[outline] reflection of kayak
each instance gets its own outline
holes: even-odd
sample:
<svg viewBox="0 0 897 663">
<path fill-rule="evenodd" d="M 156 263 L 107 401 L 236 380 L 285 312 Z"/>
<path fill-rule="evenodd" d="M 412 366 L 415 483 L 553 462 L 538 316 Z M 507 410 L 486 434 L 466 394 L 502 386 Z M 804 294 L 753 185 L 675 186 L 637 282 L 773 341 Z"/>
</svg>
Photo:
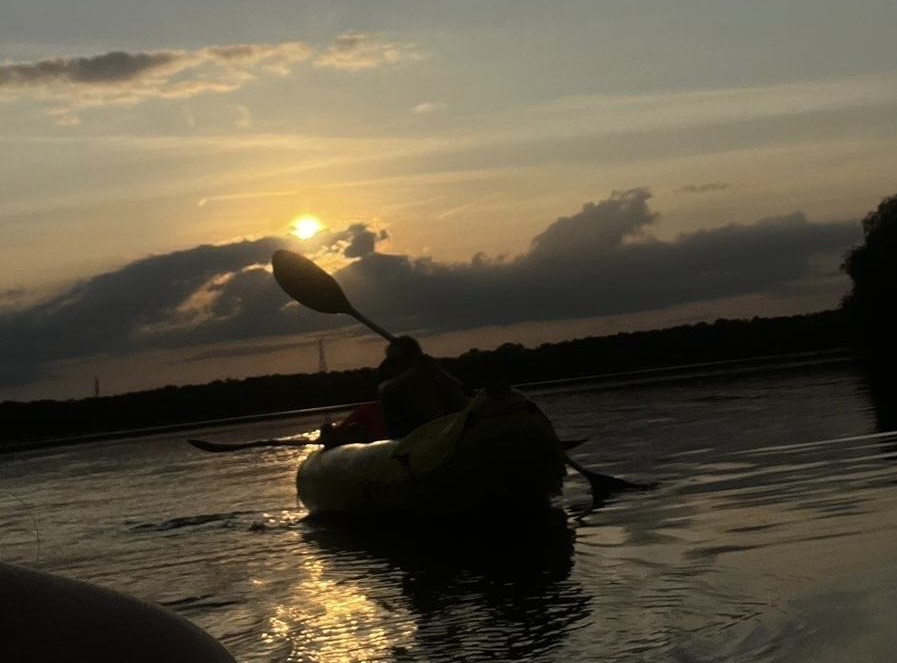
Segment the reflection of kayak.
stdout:
<svg viewBox="0 0 897 663">
<path fill-rule="evenodd" d="M 0 564 L 0 595 L 4 608 L 0 626 L 0 662 L 89 661 L 94 663 L 126 661 L 132 662 L 183 661 L 215 663 L 233 663 L 233 659 L 218 642 L 188 621 L 161 608 L 118 593 L 89 584 L 23 568 Z"/>
<path fill-rule="evenodd" d="M 472 518 L 469 513 L 431 519 L 417 518 L 409 528 L 403 519 L 383 518 L 350 518 L 351 527 L 345 527 L 343 519 L 322 518 L 305 521 L 300 529 L 303 540 L 322 551 L 330 563 L 338 563 L 341 557 L 356 563 L 361 556 L 387 562 L 390 567 L 416 573 L 425 572 L 434 577 L 452 578 L 455 571 L 485 572 L 490 577 L 518 577 L 522 579 L 565 577 L 572 566 L 575 531 L 567 514 L 562 508 L 555 506 L 542 509 L 508 510 L 487 513 L 485 518 Z"/>
<path fill-rule="evenodd" d="M 563 449 L 550 423 L 532 402 L 515 390 L 500 394 L 480 393 L 466 409 L 425 424 L 401 440 L 384 440 L 363 444 L 356 443 L 314 451 L 300 466 L 297 473 L 297 490 L 300 499 L 312 514 L 401 514 L 434 516 L 467 513 L 483 507 L 546 507 L 552 495 L 559 493 L 565 471 Z"/>
</svg>

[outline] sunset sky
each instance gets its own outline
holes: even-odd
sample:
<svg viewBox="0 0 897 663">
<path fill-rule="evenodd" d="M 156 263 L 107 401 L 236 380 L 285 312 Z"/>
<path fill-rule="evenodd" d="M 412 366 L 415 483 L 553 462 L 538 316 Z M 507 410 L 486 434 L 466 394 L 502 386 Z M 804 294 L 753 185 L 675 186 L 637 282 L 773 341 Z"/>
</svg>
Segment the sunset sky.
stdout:
<svg viewBox="0 0 897 663">
<path fill-rule="evenodd" d="M 271 253 L 282 246 L 308 254 L 336 275 L 357 307 L 392 331 L 417 334 L 432 354 L 447 355 L 512 341 L 527 344 L 715 319 L 809 312 L 835 307 L 850 283 L 837 269 L 844 251 L 861 240 L 859 219 L 897 189 L 897 65 L 893 43 L 897 6 L 892 0 L 613 0 L 380 1 L 34 0 L 3 6 L 0 33 L 0 400 L 91 396 L 96 376 L 107 393 L 254 375 L 317 370 L 317 338 L 325 338 L 331 368 L 377 364 L 384 345 L 350 320 L 300 310 L 278 289 L 268 269 Z M 319 220 L 322 229 L 308 239 L 291 233 L 300 218 Z"/>
</svg>

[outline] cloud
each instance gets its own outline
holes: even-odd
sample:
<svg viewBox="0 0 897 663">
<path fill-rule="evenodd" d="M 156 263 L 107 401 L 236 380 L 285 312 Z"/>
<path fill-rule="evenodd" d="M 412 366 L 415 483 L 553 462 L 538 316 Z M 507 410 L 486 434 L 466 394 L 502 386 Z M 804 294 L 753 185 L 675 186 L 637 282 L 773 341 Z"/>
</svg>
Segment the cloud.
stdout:
<svg viewBox="0 0 897 663">
<path fill-rule="evenodd" d="M 207 196 L 200 198 L 197 202 L 197 206 L 202 207 L 212 203 L 225 202 L 235 200 L 260 199 L 274 197 L 285 197 L 297 195 L 297 190 L 286 190 L 284 191 L 253 192 Z"/>
<path fill-rule="evenodd" d="M 273 251 L 285 244 L 275 237 L 220 246 L 202 246 L 161 256 L 153 256 L 130 264 L 117 271 L 96 276 L 49 300 L 22 310 L 0 315 L 0 385 L 24 384 L 41 374 L 48 364 L 55 361 L 104 354 L 115 355 L 153 347 L 183 347 L 219 338 L 230 316 L 241 319 L 225 335 L 268 335 L 264 328 L 270 324 L 284 334 L 290 327 L 280 311 L 285 302 L 274 289 L 264 287 L 272 280 L 260 265 L 267 264 Z M 203 310 L 198 293 L 214 292 L 220 296 Z M 259 305 L 270 314 L 253 319 Z"/>
<path fill-rule="evenodd" d="M 627 239 L 633 240 L 642 237 L 644 229 L 657 221 L 657 215 L 649 211 L 647 203 L 652 194 L 644 187 L 621 192 L 616 191 L 607 199 L 598 203 L 586 203 L 577 215 L 560 218 L 545 231 L 533 239 L 532 246 L 525 259 L 536 262 L 575 258 L 593 259 L 618 247 Z"/>
<path fill-rule="evenodd" d="M 383 230 L 376 232 L 368 228 L 367 224 L 353 224 L 346 232 L 346 236 L 347 244 L 343 250 L 343 255 L 347 258 L 362 258 L 375 252 L 376 243 L 386 240 L 389 236 L 387 231 Z"/>
<path fill-rule="evenodd" d="M 85 90 L 117 100 L 119 95 L 192 96 L 201 92 L 237 86 L 261 72 L 287 74 L 291 66 L 308 58 L 311 53 L 310 47 L 298 42 L 287 42 L 279 44 L 251 44 L 208 47 L 196 50 L 169 50 L 132 53 L 117 51 L 94 56 L 58 58 L 26 63 L 9 63 L 0 65 L 0 90 L 6 93 L 51 92 L 70 94 Z"/>
<path fill-rule="evenodd" d="M 421 56 L 416 51 L 413 45 L 383 40 L 361 32 L 353 31 L 338 36 L 331 47 L 315 58 L 314 64 L 319 67 L 355 72 L 390 65 L 397 65 L 420 60 Z"/>
<path fill-rule="evenodd" d="M 216 348 L 199 352 L 191 355 L 181 361 L 189 362 L 206 361 L 210 359 L 225 359 L 243 356 L 249 356 L 286 350 L 294 350 L 313 346 L 317 344 L 317 340 L 278 343 L 269 343 L 253 345 L 244 345 L 240 347 Z"/>
<path fill-rule="evenodd" d="M 298 41 L 276 44 L 251 44 L 207 47 L 195 50 L 170 50 L 132 53 L 119 51 L 88 57 L 55 58 L 31 63 L 11 63 L 0 65 L 0 100 L 28 98 L 48 106 L 48 113 L 62 125 L 77 125 L 80 121 L 78 110 L 107 106 L 132 106 L 150 99 L 184 99 L 207 93 L 223 93 L 233 91 L 263 76 L 286 76 L 294 65 L 310 57 L 311 49 Z"/>
<path fill-rule="evenodd" d="M 726 182 L 710 182 L 712 183 L 696 184 L 691 184 L 685 185 L 677 189 L 675 193 L 692 194 L 698 194 L 716 192 L 727 190 L 731 187 L 731 184 Z"/>
<path fill-rule="evenodd" d="M 443 102 L 429 102 L 423 102 L 412 107 L 411 111 L 415 114 L 430 114 L 447 109 L 447 105 Z"/>
<path fill-rule="evenodd" d="M 357 222 L 352 224 L 343 230 L 325 229 L 302 243 L 303 252 L 314 258 L 330 258 L 337 257 L 347 259 L 362 258 L 374 252 L 377 245 L 389 239 L 389 233 L 384 229 L 378 229 L 366 223 Z M 346 260 L 341 260 L 339 264 L 344 264 Z"/>
<path fill-rule="evenodd" d="M 649 233 L 661 220 L 649 206 L 650 192 L 642 188 L 619 192 L 558 219 L 533 238 L 527 251 L 513 258 L 491 258 L 479 252 L 469 262 L 447 263 L 428 258 L 378 252 L 388 232 L 360 222 L 340 231 L 325 231 L 306 241 L 272 237 L 217 246 L 205 246 L 143 259 L 76 285 L 50 301 L 0 314 L 0 387 L 28 384 L 59 361 L 102 354 L 116 356 L 151 349 L 194 349 L 200 354 L 210 342 L 240 342 L 244 351 L 254 347 L 266 353 L 278 337 L 354 326 L 350 318 L 319 314 L 302 309 L 280 291 L 268 269 L 271 254 L 278 248 L 292 248 L 338 268 L 333 273 L 357 308 L 393 331 L 441 332 L 493 325 L 585 318 L 643 312 L 722 298 L 805 293 L 815 288 L 838 288 L 832 273 L 845 250 L 862 240 L 858 222 L 812 223 L 800 211 L 746 225 L 724 225 L 662 241 Z M 832 294 L 833 306 L 842 293 Z"/>
<path fill-rule="evenodd" d="M 13 308 L 18 306 L 25 301 L 28 292 L 22 287 L 14 287 L 0 290 L 0 311 L 6 308 Z"/>
<path fill-rule="evenodd" d="M 646 232 L 660 219 L 647 205 L 650 194 L 645 188 L 615 193 L 604 201 L 586 204 L 578 214 L 560 218 L 534 239 L 527 252 L 510 260 L 492 259 L 477 253 L 469 263 L 444 264 L 430 259 L 372 253 L 336 273 L 357 306 L 395 328 L 438 331 L 457 330 L 491 324 L 509 324 L 525 321 L 556 320 L 626 314 L 727 297 L 783 292 L 789 285 L 831 275 L 817 273 L 820 255 L 836 262 L 845 250 L 861 239 L 858 223 L 811 223 L 801 212 L 744 225 L 729 225 L 682 235 L 671 241 L 661 241 Z"/>
<path fill-rule="evenodd" d="M 231 92 L 261 78 L 288 75 L 298 64 L 310 59 L 315 51 L 305 43 L 294 41 L 271 44 L 243 44 L 210 46 L 192 50 L 175 49 L 140 52 L 115 51 L 91 56 L 53 58 L 34 62 L 9 62 L 0 64 L 0 100 L 29 99 L 48 106 L 48 113 L 62 125 L 78 125 L 78 110 L 108 106 L 132 106 L 150 99 L 185 99 L 203 94 Z M 410 45 L 380 40 L 358 32 L 351 32 L 339 36 L 314 62 L 316 66 L 357 71 L 412 61 L 419 58 Z M 238 126 L 248 126 L 252 119 L 247 109 L 239 107 Z"/>
<path fill-rule="evenodd" d="M 831 113 L 853 108 L 890 106 L 897 102 L 897 77 L 893 73 L 857 75 L 839 78 L 778 84 L 620 95 L 599 94 L 566 96 L 541 107 L 539 112 L 550 115 L 561 113 L 571 133 L 581 133 L 584 128 L 598 126 L 606 133 L 697 127 L 744 122 L 766 118 L 793 117 L 814 113 Z"/>
<path fill-rule="evenodd" d="M 183 62 L 189 54 L 181 51 L 159 51 L 146 53 L 110 52 L 102 55 L 90 57 L 59 58 L 31 63 L 8 64 L 0 66 L 0 87 L 7 89 L 33 87 L 42 85 L 69 84 L 95 85 L 135 80 L 152 74 L 173 73 L 184 67 Z"/>
</svg>

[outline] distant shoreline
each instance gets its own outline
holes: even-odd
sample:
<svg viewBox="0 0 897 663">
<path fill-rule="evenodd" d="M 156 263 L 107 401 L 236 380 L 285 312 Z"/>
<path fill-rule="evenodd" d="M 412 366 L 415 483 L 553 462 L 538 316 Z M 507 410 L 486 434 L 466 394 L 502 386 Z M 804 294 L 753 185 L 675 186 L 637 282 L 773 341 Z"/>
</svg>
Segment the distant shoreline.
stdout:
<svg viewBox="0 0 897 663">
<path fill-rule="evenodd" d="M 712 361 L 582 376 L 517 384 L 515 388 L 530 392 L 581 385 L 611 388 L 620 388 L 661 382 L 700 379 L 706 377 L 734 375 L 756 372 L 794 369 L 854 362 L 857 358 L 852 348 L 845 347 L 824 350 L 763 355 L 746 358 Z M 176 423 L 87 434 L 0 444 L 0 454 L 33 451 L 96 442 L 147 436 L 172 432 L 186 431 L 215 426 L 222 426 L 349 411 L 368 400 L 341 404 Z"/>
</svg>

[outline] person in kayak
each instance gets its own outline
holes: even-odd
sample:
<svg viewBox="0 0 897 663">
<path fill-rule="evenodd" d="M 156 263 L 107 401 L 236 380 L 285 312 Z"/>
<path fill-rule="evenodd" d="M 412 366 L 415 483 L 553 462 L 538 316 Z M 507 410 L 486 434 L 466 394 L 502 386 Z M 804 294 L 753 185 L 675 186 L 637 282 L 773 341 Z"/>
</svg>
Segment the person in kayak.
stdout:
<svg viewBox="0 0 897 663">
<path fill-rule="evenodd" d="M 468 395 L 461 382 L 439 366 L 433 358 L 425 354 L 416 340 L 408 336 L 401 336 L 387 347 L 385 358 L 378 368 L 378 401 L 361 405 L 339 424 L 325 424 L 321 429 L 321 440 L 325 447 L 334 447 L 350 443 L 364 443 L 387 438 L 397 439 L 403 437 L 419 426 L 441 416 L 462 410 L 468 404 Z"/>
<path fill-rule="evenodd" d="M 387 438 L 389 437 L 384 420 L 383 410 L 379 402 L 363 403 L 357 407 L 343 420 L 336 424 L 328 422 L 323 425 L 320 430 L 320 439 L 324 446 L 329 448 L 351 443 L 366 443 Z"/>
<path fill-rule="evenodd" d="M 401 336 L 387 346 L 385 358 L 378 368 L 380 379 L 378 395 L 388 436 L 394 439 L 403 437 L 416 428 L 436 418 L 462 410 L 468 403 L 468 395 L 460 380 L 441 368 L 435 359 L 424 353 L 416 340 L 408 336 Z"/>
</svg>

